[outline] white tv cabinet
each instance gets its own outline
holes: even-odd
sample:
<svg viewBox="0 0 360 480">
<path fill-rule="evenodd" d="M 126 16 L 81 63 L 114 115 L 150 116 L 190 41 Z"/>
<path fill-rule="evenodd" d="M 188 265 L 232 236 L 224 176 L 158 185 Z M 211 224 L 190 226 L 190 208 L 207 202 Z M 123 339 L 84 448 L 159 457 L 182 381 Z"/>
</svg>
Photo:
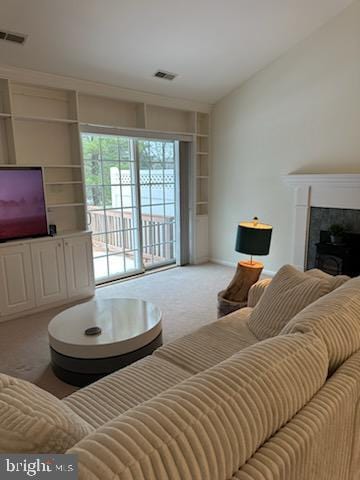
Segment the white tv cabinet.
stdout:
<svg viewBox="0 0 360 480">
<path fill-rule="evenodd" d="M 94 295 L 95 287 L 92 257 L 92 251 L 91 232 L 83 231 L 49 237 L 11 241 L 0 244 L 0 322 L 57 306 Z"/>
</svg>

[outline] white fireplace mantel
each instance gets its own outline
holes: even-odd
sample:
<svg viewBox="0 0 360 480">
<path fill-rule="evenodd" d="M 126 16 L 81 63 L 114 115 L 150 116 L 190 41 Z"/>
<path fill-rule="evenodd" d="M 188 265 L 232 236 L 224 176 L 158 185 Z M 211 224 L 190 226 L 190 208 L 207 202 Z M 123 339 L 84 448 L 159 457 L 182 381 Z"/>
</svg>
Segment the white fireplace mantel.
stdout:
<svg viewBox="0 0 360 480">
<path fill-rule="evenodd" d="M 360 174 L 291 174 L 283 176 L 283 181 L 294 189 L 293 218 L 294 218 L 293 231 L 293 264 L 299 269 L 304 270 L 306 263 L 310 215 L 311 207 L 337 208 L 348 209 L 356 209 L 360 210 Z"/>
</svg>

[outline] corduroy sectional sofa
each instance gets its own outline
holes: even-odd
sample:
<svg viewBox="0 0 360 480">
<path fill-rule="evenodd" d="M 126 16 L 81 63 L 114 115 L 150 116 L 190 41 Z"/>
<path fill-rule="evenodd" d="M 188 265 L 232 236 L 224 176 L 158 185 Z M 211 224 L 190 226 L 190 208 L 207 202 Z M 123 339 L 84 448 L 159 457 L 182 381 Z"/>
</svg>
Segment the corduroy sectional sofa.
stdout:
<svg viewBox="0 0 360 480">
<path fill-rule="evenodd" d="M 32 385 L 0 374 L 0 451 L 68 452 L 78 454 L 80 479 L 91 480 L 358 480 L 360 476 L 360 278 L 331 277 L 317 270 L 303 273 L 285 265 L 272 280 L 262 280 L 252 287 L 247 307 L 160 348 L 152 355 L 73 394 L 61 401 Z"/>
</svg>

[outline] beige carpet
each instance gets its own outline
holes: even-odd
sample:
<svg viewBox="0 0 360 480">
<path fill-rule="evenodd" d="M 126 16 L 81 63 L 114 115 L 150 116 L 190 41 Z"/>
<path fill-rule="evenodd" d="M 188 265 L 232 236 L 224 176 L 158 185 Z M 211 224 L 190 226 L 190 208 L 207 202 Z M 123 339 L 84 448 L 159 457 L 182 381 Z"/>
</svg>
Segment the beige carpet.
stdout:
<svg viewBox="0 0 360 480">
<path fill-rule="evenodd" d="M 100 298 L 123 297 L 140 298 L 154 303 L 163 311 L 163 336 L 166 343 L 192 331 L 205 324 L 216 319 L 217 292 L 225 287 L 233 276 L 234 269 L 209 263 L 204 265 L 173 268 L 168 270 L 150 274 L 97 289 L 96 296 Z M 71 393 L 75 388 L 64 383 L 55 377 L 49 365 L 49 351 L 47 335 L 47 326 L 52 317 L 65 308 L 57 308 L 43 313 L 24 317 L 0 324 L 0 372 L 31 381 L 61 398 Z"/>
</svg>

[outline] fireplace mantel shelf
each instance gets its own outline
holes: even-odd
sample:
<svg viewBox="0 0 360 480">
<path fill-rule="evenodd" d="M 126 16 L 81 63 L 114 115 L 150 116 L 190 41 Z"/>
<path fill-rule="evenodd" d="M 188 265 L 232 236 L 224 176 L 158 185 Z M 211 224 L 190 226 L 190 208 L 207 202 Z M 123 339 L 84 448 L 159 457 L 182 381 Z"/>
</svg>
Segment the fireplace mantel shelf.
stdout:
<svg viewBox="0 0 360 480">
<path fill-rule="evenodd" d="M 325 184 L 333 186 L 349 187 L 360 186 L 360 174 L 354 174 L 293 174 L 283 175 L 282 178 L 285 183 L 291 186 L 309 185 L 320 184 Z"/>
<path fill-rule="evenodd" d="M 304 269 L 306 264 L 307 249 L 309 229 L 310 212 L 312 207 L 353 209 L 360 210 L 360 174 L 290 174 L 282 176 L 283 181 L 294 189 L 293 212 L 293 264 L 300 269 Z"/>
</svg>

